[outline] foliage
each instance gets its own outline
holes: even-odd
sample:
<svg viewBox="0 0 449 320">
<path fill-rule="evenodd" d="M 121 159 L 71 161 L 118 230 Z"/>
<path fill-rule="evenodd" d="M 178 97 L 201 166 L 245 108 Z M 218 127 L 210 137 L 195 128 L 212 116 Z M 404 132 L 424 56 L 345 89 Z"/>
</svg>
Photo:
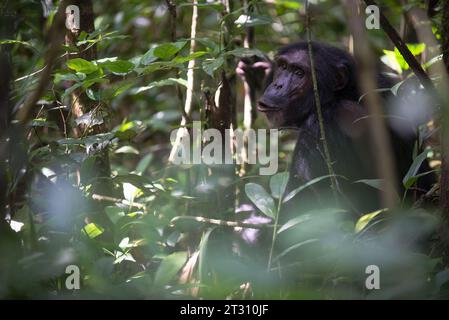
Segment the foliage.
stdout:
<svg viewBox="0 0 449 320">
<path fill-rule="evenodd" d="M 210 223 L 206 219 L 229 220 L 224 208 L 216 205 L 218 180 L 207 179 L 207 168 L 201 165 L 179 167 L 166 164 L 170 148 L 170 132 L 179 126 L 187 82 L 188 62 L 196 59 L 193 117 L 200 118 L 206 89 L 214 93 L 221 84 L 221 72 L 233 76 L 236 64 L 240 58 L 274 56 L 277 47 L 304 37 L 303 3 L 299 1 L 251 1 L 254 11 L 247 13 L 237 1 L 230 12 L 222 16 L 224 7 L 220 1 L 200 1 L 198 6 L 200 19 L 195 53 L 190 53 L 190 28 L 192 5 L 186 1 L 177 0 L 176 39 L 171 39 L 170 13 L 163 1 L 94 1 L 95 32 L 79 34 L 77 46 L 96 46 L 99 59 L 70 58 L 70 53 L 79 49 L 67 47 L 56 63 L 51 83 L 39 101 L 39 110 L 27 127 L 27 138 L 23 148 L 14 149 L 8 175 L 8 196 L 13 200 L 9 209 L 10 223 L 20 248 L 11 251 L 8 265 L 0 265 L 0 298 L 169 298 L 190 297 L 212 298 L 333 299 L 360 298 L 374 299 L 447 297 L 448 272 L 437 257 L 422 249 L 419 241 L 433 232 L 439 223 L 433 212 L 417 209 L 383 210 L 365 213 L 356 221 L 349 219 L 344 210 L 337 207 L 307 212 L 281 224 L 278 220 L 281 210 L 293 197 L 330 176 L 319 177 L 286 194 L 288 160 L 294 141 L 289 133 L 282 136 L 280 172 L 272 177 L 255 177 L 256 165 L 234 182 L 241 194 L 238 200 L 242 208 L 249 206 L 275 222 L 260 227 L 271 238 L 267 247 L 246 247 L 238 233 L 228 226 Z M 36 85 L 44 67 L 45 35 L 56 8 L 43 18 L 41 4 L 35 1 L 17 0 L 10 9 L 18 14 L 18 26 L 13 39 L 2 39 L 0 45 L 11 48 L 14 78 L 11 98 L 17 110 Z M 314 37 L 342 46 L 346 40 L 346 20 L 342 6 L 334 1 L 318 1 L 313 23 Z M 371 42 L 386 64 L 405 80 L 410 71 L 402 56 L 390 45 L 380 31 L 373 31 Z M 96 194 L 96 164 L 104 150 L 109 154 L 111 174 L 107 181 L 112 187 L 111 194 Z M 71 116 L 71 94 L 80 90 L 93 102 L 106 108 L 96 108 L 78 118 Z M 417 170 L 426 158 L 438 161 L 438 150 L 430 148 L 418 155 L 403 180 L 406 189 L 410 189 L 418 179 Z M 382 270 L 382 291 L 365 290 L 365 267 L 371 264 L 380 265 Z M 79 266 L 82 277 L 80 290 L 68 290 L 65 285 L 67 265 Z M 254 27 L 255 45 L 250 49 L 243 48 L 240 43 L 248 27 Z M 409 46 L 417 57 L 427 48 L 423 43 Z M 90 129 L 106 123 L 111 130 L 91 134 Z M 385 1 L 394 13 L 401 11 L 401 6 L 393 1 Z M 105 214 L 111 224 L 89 219 L 99 214 Z M 85 131 L 78 136 L 72 134 L 71 129 L 84 124 Z M 172 222 L 181 217 L 204 217 L 177 223 Z M 253 125 L 257 128 L 267 126 L 260 116 Z M 357 182 L 375 186 L 377 181 L 364 180 Z M 237 106 L 243 105 L 243 98 L 237 94 Z M 232 251 L 234 245 L 239 248 L 239 255 Z"/>
</svg>

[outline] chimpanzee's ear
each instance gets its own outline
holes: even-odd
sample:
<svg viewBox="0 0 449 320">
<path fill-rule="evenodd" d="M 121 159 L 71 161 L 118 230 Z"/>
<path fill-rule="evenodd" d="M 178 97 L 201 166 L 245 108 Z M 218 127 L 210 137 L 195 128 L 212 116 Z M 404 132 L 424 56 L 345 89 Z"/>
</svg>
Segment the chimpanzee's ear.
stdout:
<svg viewBox="0 0 449 320">
<path fill-rule="evenodd" d="M 337 71 L 335 77 L 335 82 L 334 91 L 338 91 L 343 89 L 347 86 L 349 79 L 349 71 L 348 67 L 344 64 L 339 64 L 337 67 Z"/>
</svg>

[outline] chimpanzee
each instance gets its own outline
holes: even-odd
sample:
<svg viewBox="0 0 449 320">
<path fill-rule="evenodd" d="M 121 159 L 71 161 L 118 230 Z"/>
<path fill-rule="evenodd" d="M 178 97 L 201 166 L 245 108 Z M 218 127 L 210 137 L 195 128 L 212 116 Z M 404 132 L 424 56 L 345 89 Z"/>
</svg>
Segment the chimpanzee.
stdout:
<svg viewBox="0 0 449 320">
<path fill-rule="evenodd" d="M 377 179 L 374 152 L 371 142 L 368 123 L 369 117 L 366 109 L 360 101 L 361 95 L 357 81 L 356 64 L 352 56 L 343 50 L 323 43 L 312 42 L 318 88 L 326 136 L 334 171 L 338 178 L 339 189 L 346 195 L 343 199 L 344 206 L 358 215 L 371 212 L 381 207 L 379 191 L 366 183 L 356 183 L 357 180 Z M 307 42 L 299 42 L 284 47 L 279 50 L 273 65 L 272 78 L 258 102 L 257 110 L 266 115 L 271 127 L 275 128 L 292 127 L 299 129 L 299 136 L 291 163 L 288 191 L 315 178 L 328 174 L 315 104 L 309 55 Z M 402 186 L 401 181 L 412 163 L 416 134 L 416 127 L 403 125 L 400 133 L 389 129 L 398 180 L 397 185 L 399 192 Z M 324 180 L 312 188 L 310 193 L 302 197 L 299 205 L 303 211 L 317 206 L 317 201 L 330 199 L 330 181 Z M 250 66 L 240 63 L 237 72 L 241 75 L 248 74 Z M 268 68 L 269 64 L 259 63 L 253 66 Z M 383 86 L 386 79 L 379 76 L 378 83 Z"/>
</svg>

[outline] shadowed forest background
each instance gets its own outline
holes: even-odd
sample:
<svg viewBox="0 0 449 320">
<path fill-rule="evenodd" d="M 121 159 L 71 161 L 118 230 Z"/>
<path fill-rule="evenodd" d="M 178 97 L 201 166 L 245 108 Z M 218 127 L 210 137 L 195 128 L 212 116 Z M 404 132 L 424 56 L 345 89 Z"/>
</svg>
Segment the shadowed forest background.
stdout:
<svg viewBox="0 0 449 320">
<path fill-rule="evenodd" d="M 281 0 L 221 0 L 215 1 L 163 0 L 0 0 L 0 299 L 78 299 L 82 298 L 177 299 L 191 298 L 220 299 L 449 299 L 449 168 L 446 160 L 449 107 L 449 2 L 435 0 L 377 0 L 383 16 L 379 29 L 367 29 L 365 7 L 374 1 L 336 0 L 287 1 Z M 379 210 L 348 215 L 330 198 L 316 208 L 287 219 L 280 216 L 293 197 L 321 183 L 332 185 L 332 171 L 297 187 L 291 196 L 285 194 L 298 133 L 293 128 L 280 131 L 278 169 L 274 176 L 259 175 L 260 164 L 208 165 L 174 165 L 170 134 L 179 127 L 191 128 L 192 120 L 200 121 L 204 129 L 268 129 L 267 117 L 256 111 L 257 100 L 265 88 L 263 73 L 241 78 L 236 72 L 239 62 L 274 61 L 278 48 L 307 39 L 331 44 L 353 54 L 358 66 L 357 82 L 362 86 L 360 99 L 389 95 L 391 100 L 367 99 L 367 105 L 396 106 L 397 115 L 415 124 L 418 133 L 407 174 L 397 177 L 402 184 L 400 193 L 389 189 L 377 179 L 361 179 L 355 184 L 383 191 L 383 206 Z M 388 148 L 379 147 L 373 168 L 388 177 Z M 380 267 L 380 289 L 370 291 L 365 284 L 370 264 Z M 80 8 L 80 25 L 66 23 L 66 9 L 70 5 Z M 434 179 L 428 190 L 418 193 L 419 180 L 433 175 Z M 392 84 L 379 88 L 373 78 L 382 73 Z M 73 275 L 72 265 L 79 270 L 79 283 L 68 276 Z M 426 172 L 419 171 L 424 162 L 429 164 Z M 389 118 L 379 113 L 377 119 Z"/>
</svg>

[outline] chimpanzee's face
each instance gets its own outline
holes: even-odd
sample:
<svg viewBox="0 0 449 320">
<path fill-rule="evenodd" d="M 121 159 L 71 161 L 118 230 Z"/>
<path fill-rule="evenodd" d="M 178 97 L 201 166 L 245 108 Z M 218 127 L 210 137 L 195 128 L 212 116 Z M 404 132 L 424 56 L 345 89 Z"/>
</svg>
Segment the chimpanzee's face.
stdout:
<svg viewBox="0 0 449 320">
<path fill-rule="evenodd" d="M 313 104 L 313 96 L 312 83 L 308 53 L 304 50 L 298 50 L 296 51 L 290 51 L 277 57 L 275 63 L 275 67 L 273 81 L 266 89 L 263 95 L 259 100 L 258 105 L 258 110 L 266 114 L 271 127 L 275 128 L 291 126 L 298 126 L 305 120 L 312 110 Z"/>
</svg>

